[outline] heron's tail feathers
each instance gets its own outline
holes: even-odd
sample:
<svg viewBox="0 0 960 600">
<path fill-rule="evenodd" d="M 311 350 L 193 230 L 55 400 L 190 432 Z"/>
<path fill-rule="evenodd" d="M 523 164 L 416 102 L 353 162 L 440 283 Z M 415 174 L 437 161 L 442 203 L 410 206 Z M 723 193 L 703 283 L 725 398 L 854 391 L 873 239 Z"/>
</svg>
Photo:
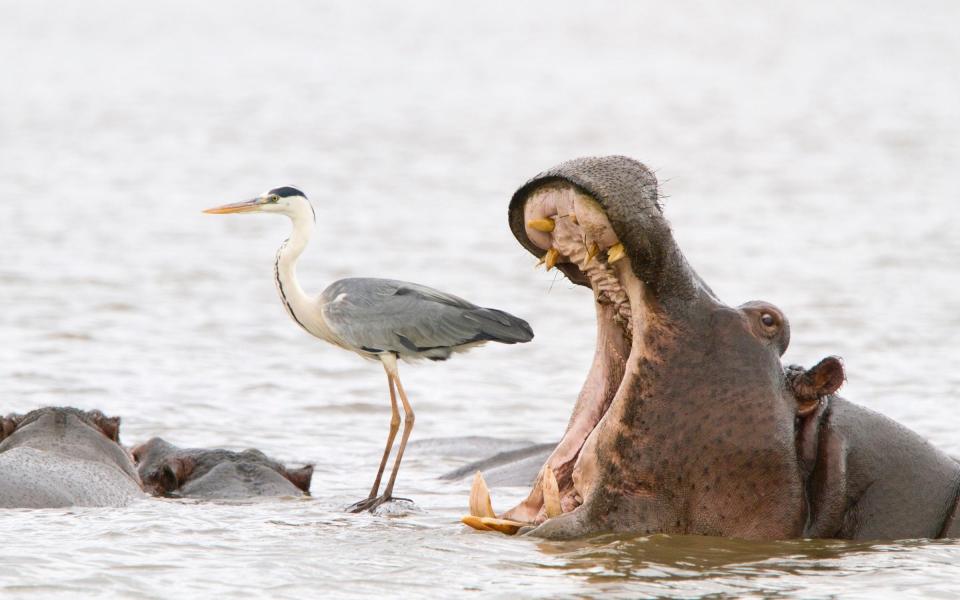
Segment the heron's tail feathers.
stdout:
<svg viewBox="0 0 960 600">
<path fill-rule="evenodd" d="M 534 336 L 533 330 L 526 321 L 500 310 L 488 308 L 478 308 L 467 313 L 467 318 L 476 321 L 479 326 L 479 339 L 509 344 L 530 342 Z"/>
</svg>

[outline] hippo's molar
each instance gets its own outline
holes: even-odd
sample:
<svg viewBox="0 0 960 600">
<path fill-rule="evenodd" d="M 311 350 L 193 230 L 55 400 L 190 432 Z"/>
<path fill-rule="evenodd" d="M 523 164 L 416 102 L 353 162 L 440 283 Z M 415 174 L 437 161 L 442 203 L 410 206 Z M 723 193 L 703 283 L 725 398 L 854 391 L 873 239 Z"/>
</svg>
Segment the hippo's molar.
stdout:
<svg viewBox="0 0 960 600">
<path fill-rule="evenodd" d="M 618 243 L 612 247 L 608 251 L 608 261 L 611 265 L 621 259 L 625 256 L 625 251 L 624 247 L 622 243 Z"/>
</svg>

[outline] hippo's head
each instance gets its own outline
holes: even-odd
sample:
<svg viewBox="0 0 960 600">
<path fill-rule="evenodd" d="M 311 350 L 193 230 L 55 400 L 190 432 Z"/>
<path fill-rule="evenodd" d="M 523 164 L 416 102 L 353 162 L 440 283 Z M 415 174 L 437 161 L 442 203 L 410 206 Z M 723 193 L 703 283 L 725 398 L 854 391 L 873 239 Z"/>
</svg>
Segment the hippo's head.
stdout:
<svg viewBox="0 0 960 600">
<path fill-rule="evenodd" d="M 132 450 L 146 492 L 158 496 L 169 496 L 211 498 L 243 498 L 259 496 L 278 496 L 308 494 L 314 466 L 308 465 L 298 469 L 289 469 L 255 449 L 239 452 L 217 449 L 181 449 L 160 438 L 154 438 Z"/>
<path fill-rule="evenodd" d="M 780 360 L 791 340 L 787 317 L 771 303 L 755 301 L 732 307 L 721 302 L 688 264 L 677 245 L 660 207 L 655 176 L 643 165 L 629 158 L 617 156 L 571 160 L 535 177 L 516 192 L 509 207 L 510 226 L 523 247 L 574 282 L 592 289 L 598 327 L 594 362 L 565 433 L 527 499 L 502 517 L 537 525 L 534 534 L 559 538 L 607 531 L 658 532 L 782 539 L 802 530 L 805 517 L 803 483 L 797 448 L 798 431 L 817 394 L 829 386 L 818 380 L 797 395 Z"/>
<path fill-rule="evenodd" d="M 0 418 L 0 452 L 17 447 L 25 446 L 65 453 L 75 458 L 114 464 L 131 479 L 140 483 L 129 452 L 120 443 L 120 418 L 107 416 L 99 410 L 83 410 L 71 407 L 43 407 L 23 415 L 13 414 Z"/>
</svg>

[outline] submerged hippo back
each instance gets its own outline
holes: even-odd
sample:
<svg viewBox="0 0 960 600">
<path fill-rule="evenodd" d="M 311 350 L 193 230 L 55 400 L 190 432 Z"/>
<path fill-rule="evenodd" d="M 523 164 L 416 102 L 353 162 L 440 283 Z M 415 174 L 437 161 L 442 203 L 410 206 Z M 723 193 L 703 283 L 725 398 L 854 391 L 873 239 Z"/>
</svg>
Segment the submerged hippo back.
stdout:
<svg viewBox="0 0 960 600">
<path fill-rule="evenodd" d="M 107 464 L 24 447 L 11 449 L 0 454 L 0 508 L 57 508 L 73 506 L 124 506 L 142 495 L 141 491 L 136 482 L 116 468 Z"/>
</svg>

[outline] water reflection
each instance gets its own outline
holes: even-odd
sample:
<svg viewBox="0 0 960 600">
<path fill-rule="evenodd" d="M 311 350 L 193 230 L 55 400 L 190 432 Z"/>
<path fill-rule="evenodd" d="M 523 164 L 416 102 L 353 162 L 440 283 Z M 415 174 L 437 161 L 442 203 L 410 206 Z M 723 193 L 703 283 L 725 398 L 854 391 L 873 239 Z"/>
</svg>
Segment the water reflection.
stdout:
<svg viewBox="0 0 960 600">
<path fill-rule="evenodd" d="M 854 542 L 838 540 L 803 540 L 762 542 L 694 536 L 675 536 L 661 535 L 630 537 L 609 536 L 596 537 L 588 542 L 542 542 L 536 545 L 543 554 L 560 560 L 540 567 L 580 579 L 609 592 L 623 591 L 625 582 L 640 584 L 640 588 L 630 585 L 630 590 L 649 589 L 659 595 L 684 594 L 693 589 L 736 595 L 763 590 L 763 594 L 778 595 L 801 591 L 809 586 L 810 578 L 844 577 L 883 570 L 896 554 L 908 555 L 917 550 L 930 551 L 940 547 L 956 558 L 960 553 L 960 547 L 951 541 L 910 540 L 899 542 Z"/>
</svg>

